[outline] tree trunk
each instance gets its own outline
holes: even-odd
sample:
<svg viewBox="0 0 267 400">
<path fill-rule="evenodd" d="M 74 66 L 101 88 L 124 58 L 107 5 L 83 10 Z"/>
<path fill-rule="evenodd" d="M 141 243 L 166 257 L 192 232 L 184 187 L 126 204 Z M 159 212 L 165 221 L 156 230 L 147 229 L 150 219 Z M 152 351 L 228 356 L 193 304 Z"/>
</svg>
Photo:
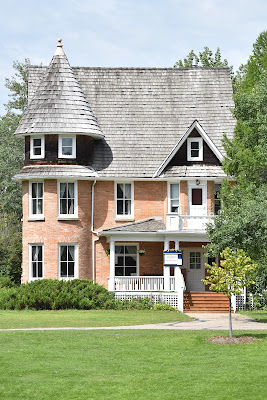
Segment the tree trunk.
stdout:
<svg viewBox="0 0 267 400">
<path fill-rule="evenodd" d="M 229 300 L 229 336 L 231 339 L 233 335 L 232 332 L 232 321 L 231 306 L 231 296 L 228 296 Z"/>
</svg>

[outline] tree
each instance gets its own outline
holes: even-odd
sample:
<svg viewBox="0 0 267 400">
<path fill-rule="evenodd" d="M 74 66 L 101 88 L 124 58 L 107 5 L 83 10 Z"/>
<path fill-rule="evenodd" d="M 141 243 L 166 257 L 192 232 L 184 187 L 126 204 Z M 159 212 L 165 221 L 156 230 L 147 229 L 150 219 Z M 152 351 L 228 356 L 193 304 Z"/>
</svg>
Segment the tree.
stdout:
<svg viewBox="0 0 267 400">
<path fill-rule="evenodd" d="M 229 300 L 229 336 L 232 338 L 231 297 L 233 295 L 237 295 L 242 293 L 244 287 L 253 283 L 252 274 L 256 267 L 256 265 L 251 262 L 251 258 L 246 256 L 246 254 L 242 249 L 232 250 L 228 247 L 221 252 L 221 266 L 217 266 L 214 262 L 212 265 L 206 264 L 208 275 L 206 279 L 202 280 L 205 285 L 210 285 L 210 290 L 219 293 L 223 293 L 227 295 Z"/>
<path fill-rule="evenodd" d="M 21 222 L 19 217 L 14 213 L 9 213 L 1 212 L 0 225 L 0 276 L 7 276 L 13 279 L 16 283 L 20 282 L 21 273 L 22 249 L 22 235 Z"/>
<path fill-rule="evenodd" d="M 174 67 L 180 68 L 191 67 L 193 66 L 193 61 L 195 57 L 197 64 L 200 62 L 202 67 L 229 67 L 228 62 L 225 58 L 222 62 L 221 57 L 221 53 L 219 47 L 217 48 L 216 52 L 213 57 L 213 52 L 208 47 L 204 47 L 204 48 L 203 52 L 199 52 L 199 58 L 197 55 L 194 50 L 191 50 L 184 60 L 180 60 L 174 64 Z"/>
<path fill-rule="evenodd" d="M 30 60 L 27 58 L 25 58 L 24 62 L 14 61 L 13 63 L 13 67 L 16 71 L 14 76 L 10 78 L 6 78 L 6 82 L 5 86 L 12 92 L 8 95 L 13 99 L 8 101 L 8 102 L 5 106 L 8 112 L 13 112 L 13 110 L 18 110 L 19 114 L 23 113 L 27 107 L 28 95 L 28 68 L 30 64 Z"/>
<path fill-rule="evenodd" d="M 267 185 L 267 73 L 266 53 L 267 49 L 267 31 L 260 34 L 253 47 L 253 53 L 250 57 L 246 66 L 242 66 L 243 75 L 239 77 L 239 82 L 236 86 L 234 98 L 235 103 L 234 114 L 237 120 L 234 136 L 232 140 L 224 138 L 224 146 L 226 153 L 223 163 L 223 168 L 227 175 L 233 177 L 237 184 L 232 186 L 225 182 L 221 193 L 222 211 L 220 215 L 215 218 L 214 225 L 208 227 L 208 234 L 211 244 L 207 247 L 209 256 L 218 253 L 228 246 L 232 249 L 244 249 L 258 266 L 256 271 L 255 283 L 251 289 L 256 294 L 266 289 L 267 279 L 267 216 L 266 212 L 267 202 L 266 197 Z"/>
<path fill-rule="evenodd" d="M 6 104 L 7 114 L 0 118 L 0 216 L 0 276 L 8 276 L 18 282 L 21 274 L 21 227 L 22 203 L 21 184 L 12 181 L 12 177 L 22 168 L 24 155 L 24 145 L 23 141 L 14 137 L 14 133 L 17 127 L 23 112 L 25 111 L 27 103 L 27 71 L 30 60 L 26 59 L 24 63 L 16 61 L 13 65 L 15 69 L 15 76 L 10 79 L 6 79 L 6 87 L 11 91 L 10 95 L 12 99 Z"/>
<path fill-rule="evenodd" d="M 17 182 L 12 181 L 12 177 L 22 168 L 24 153 L 23 155 L 24 144 L 22 140 L 14 137 L 14 132 L 18 124 L 20 118 L 17 114 L 11 113 L 7 113 L 5 116 L 0 118 L 0 192 L 0 217 L 2 217 L 2 212 L 9 213 L 15 213 L 20 219 L 22 215 L 21 194 L 21 185 Z"/>
</svg>

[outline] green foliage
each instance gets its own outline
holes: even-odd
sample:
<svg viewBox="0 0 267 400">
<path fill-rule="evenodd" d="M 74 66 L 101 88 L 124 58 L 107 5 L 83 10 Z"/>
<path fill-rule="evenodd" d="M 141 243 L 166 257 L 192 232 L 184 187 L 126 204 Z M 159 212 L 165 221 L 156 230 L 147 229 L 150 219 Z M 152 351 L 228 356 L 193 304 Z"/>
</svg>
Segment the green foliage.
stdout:
<svg viewBox="0 0 267 400">
<path fill-rule="evenodd" d="M 9 89 L 11 93 L 9 95 L 11 98 L 5 106 L 8 112 L 13 112 L 11 111 L 16 110 L 23 113 L 26 110 L 28 98 L 28 68 L 30 64 L 30 61 L 27 57 L 24 62 L 14 61 L 13 63 L 13 67 L 16 71 L 14 76 L 10 78 L 6 78 L 6 82 L 5 86 Z"/>
<path fill-rule="evenodd" d="M 20 283 L 21 271 L 21 265 L 22 243 L 22 239 L 21 222 L 15 213 L 8 213 L 2 212 L 0 215 L 0 276 L 4 276 L 12 278 L 16 283 Z"/>
<path fill-rule="evenodd" d="M 233 250 L 227 248 L 222 251 L 220 255 L 222 259 L 220 267 L 213 263 L 212 266 L 206 263 L 206 267 L 208 267 L 208 275 L 206 279 L 202 280 L 205 285 L 210 285 L 210 291 L 220 292 L 226 294 L 230 296 L 234 294 L 237 295 L 242 293 L 243 288 L 253 283 L 254 283 L 252 278 L 253 272 L 257 266 L 251 262 L 251 258 L 247 256 L 245 252 L 241 249 Z"/>
<path fill-rule="evenodd" d="M 221 55 L 221 53 L 219 47 L 217 49 L 214 56 L 212 50 L 205 46 L 203 52 L 199 52 L 199 56 L 197 56 L 197 53 L 193 50 L 191 50 L 184 60 L 180 60 L 174 64 L 175 69 L 176 68 L 183 68 L 192 67 L 194 58 L 196 59 L 197 65 L 200 61 L 200 66 L 205 67 L 229 67 L 228 62 L 225 58 L 222 62 Z M 232 69 L 232 67 L 229 68 Z"/>
<path fill-rule="evenodd" d="M 0 288 L 7 287 L 5 288 L 15 287 L 16 285 L 16 284 L 10 277 L 0 276 Z"/>
<path fill-rule="evenodd" d="M 234 98 L 235 104 L 234 115 L 237 120 L 234 136 L 232 140 L 225 138 L 223 142 L 226 153 L 223 163 L 223 168 L 227 175 L 232 177 L 238 182 L 234 187 L 224 182 L 221 198 L 223 207 L 219 216 L 215 218 L 214 226 L 208 226 L 209 239 L 211 243 L 208 247 L 209 253 L 214 255 L 228 246 L 233 249 L 244 249 L 258 266 L 255 272 L 255 284 L 248 288 L 255 293 L 260 293 L 266 289 L 267 279 L 267 215 L 266 211 L 267 201 L 266 197 L 267 187 L 267 53 L 267 31 L 260 34 L 253 47 L 253 53 L 250 57 L 247 64 L 241 66 L 239 74 L 234 82 L 235 93 Z"/>
<path fill-rule="evenodd" d="M 159 304 L 155 304 L 154 309 L 157 310 L 165 310 L 174 311 L 175 309 L 175 308 L 167 304 L 163 303 Z"/>
<path fill-rule="evenodd" d="M 19 122 L 20 118 L 17 114 L 7 113 L 5 116 L 0 118 L 0 196 L 0 217 L 3 212 L 12 214 L 15 213 L 21 217 L 22 213 L 21 188 L 21 184 L 17 182 L 12 181 L 12 177 L 22 168 L 24 156 L 24 144 L 23 140 L 14 137 L 14 132 Z"/>
<path fill-rule="evenodd" d="M 81 280 L 77 279 L 68 281 L 47 279 L 37 280 L 17 287 L 13 286 L 8 278 L 4 279 L 0 283 L 0 309 L 19 310 L 25 309 L 44 310 L 60 310 L 67 309 L 90 310 L 100 309 L 133 310 L 150 310 L 154 309 L 161 310 L 174 310 L 173 307 L 163 304 L 154 307 L 154 303 L 150 297 L 141 298 L 139 297 L 120 300 L 115 300 L 115 295 L 104 288 L 104 287 L 87 280 Z"/>
</svg>

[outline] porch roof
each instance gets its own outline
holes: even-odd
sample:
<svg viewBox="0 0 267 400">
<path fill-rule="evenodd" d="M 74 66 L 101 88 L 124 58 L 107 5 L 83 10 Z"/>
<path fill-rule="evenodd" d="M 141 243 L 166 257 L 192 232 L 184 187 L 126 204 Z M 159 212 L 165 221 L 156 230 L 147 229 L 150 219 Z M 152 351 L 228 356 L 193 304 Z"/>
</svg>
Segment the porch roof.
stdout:
<svg viewBox="0 0 267 400">
<path fill-rule="evenodd" d="M 165 225 L 160 217 L 151 217 L 153 218 L 149 218 L 133 222 L 127 223 L 117 226 L 105 229 L 100 232 L 99 233 L 100 236 L 104 236 L 107 234 L 111 234 L 117 232 L 137 233 L 152 232 L 164 231 L 166 229 Z"/>
</svg>

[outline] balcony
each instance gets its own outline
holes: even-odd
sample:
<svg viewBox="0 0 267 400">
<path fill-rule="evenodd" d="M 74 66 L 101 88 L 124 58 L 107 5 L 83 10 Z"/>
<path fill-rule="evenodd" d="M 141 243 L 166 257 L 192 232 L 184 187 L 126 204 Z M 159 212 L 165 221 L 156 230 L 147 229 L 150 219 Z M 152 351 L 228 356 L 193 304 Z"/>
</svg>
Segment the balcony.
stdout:
<svg viewBox="0 0 267 400">
<path fill-rule="evenodd" d="M 168 213 L 170 214 L 167 214 L 167 228 L 165 228 L 169 231 L 203 231 L 203 233 L 206 229 L 206 224 L 215 222 L 214 221 L 214 215 L 180 215 L 172 213 Z"/>
</svg>

